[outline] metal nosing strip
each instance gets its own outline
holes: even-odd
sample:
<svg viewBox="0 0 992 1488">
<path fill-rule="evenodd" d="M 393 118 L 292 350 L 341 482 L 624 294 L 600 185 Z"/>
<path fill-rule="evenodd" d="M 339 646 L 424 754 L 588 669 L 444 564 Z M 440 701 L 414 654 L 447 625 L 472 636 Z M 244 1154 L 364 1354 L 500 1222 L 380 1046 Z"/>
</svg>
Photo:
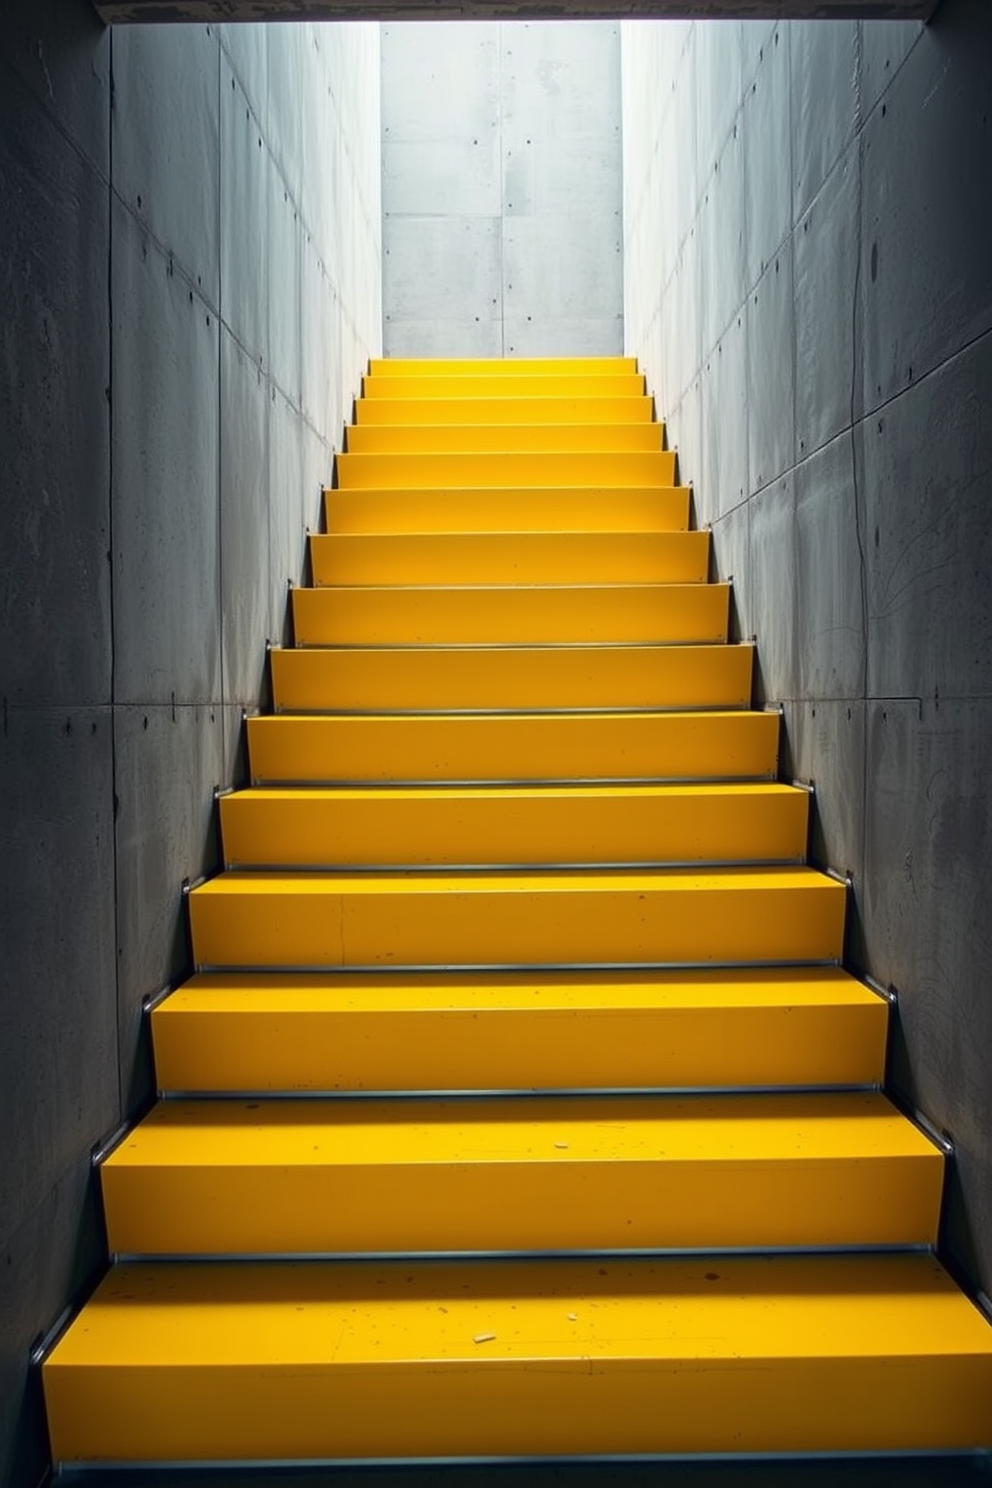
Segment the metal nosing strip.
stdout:
<svg viewBox="0 0 992 1488">
<path fill-rule="evenodd" d="M 880 1091 L 880 1084 L 852 1084 L 678 1086 L 584 1087 L 547 1087 L 373 1090 L 336 1089 L 332 1090 L 172 1090 L 159 1092 L 160 1099 L 170 1101 L 241 1102 L 292 1102 L 296 1101 L 333 1102 L 393 1101 L 400 1105 L 444 1101 L 470 1103 L 474 1101 L 505 1100 L 604 1099 L 669 1099 L 673 1100 L 731 1098 L 743 1096 L 784 1096 L 836 1094 L 871 1094 Z"/>
<path fill-rule="evenodd" d="M 355 864 L 315 863 L 244 863 L 232 861 L 226 865 L 228 870 L 246 874 L 286 873 L 331 875 L 341 877 L 386 874 L 420 875 L 426 877 L 453 874 L 507 876 L 569 874 L 597 875 L 618 872 L 653 872 L 694 870 L 705 873 L 720 869 L 740 869 L 751 870 L 805 866 L 804 857 L 788 858 L 695 860 L 614 860 L 518 863 L 359 863 Z"/>
<path fill-rule="evenodd" d="M 197 972 L 241 975 L 257 972 L 268 974 L 315 973 L 331 975 L 418 973 L 437 975 L 444 973 L 476 973 L 480 972 L 536 974 L 546 972 L 706 971 L 831 968 L 841 966 L 840 957 L 803 959 L 738 961 L 619 961 L 577 962 L 409 963 L 400 964 L 282 963 L 249 964 L 200 962 L 197 966 Z"/>
<path fill-rule="evenodd" d="M 253 1265 L 349 1263 L 355 1264 L 392 1262 L 398 1266 L 411 1263 L 462 1264 L 497 1260 L 516 1263 L 604 1260 L 672 1262 L 699 1259 L 729 1259 L 895 1255 L 930 1255 L 933 1247 L 925 1244 L 909 1243 L 904 1245 L 766 1246 L 740 1247 L 662 1247 L 566 1249 L 480 1250 L 276 1252 L 115 1252 L 112 1259 L 116 1265 L 155 1264 L 234 1264 Z"/>
</svg>

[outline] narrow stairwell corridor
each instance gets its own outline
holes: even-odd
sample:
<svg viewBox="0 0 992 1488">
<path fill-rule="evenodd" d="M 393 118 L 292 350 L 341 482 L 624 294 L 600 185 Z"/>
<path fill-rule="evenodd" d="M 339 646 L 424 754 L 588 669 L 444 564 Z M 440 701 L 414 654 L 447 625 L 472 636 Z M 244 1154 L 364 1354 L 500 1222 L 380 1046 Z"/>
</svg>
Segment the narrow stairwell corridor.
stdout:
<svg viewBox="0 0 992 1488">
<path fill-rule="evenodd" d="M 310 552 L 313 587 L 292 592 L 295 646 L 270 653 L 274 712 L 247 720 L 251 784 L 219 802 L 225 870 L 188 896 L 196 975 L 152 1013 L 159 1104 L 102 1163 L 101 1182 L 114 1267 L 43 1366 L 54 1457 L 61 1464 L 292 1461 L 661 1453 L 913 1452 L 992 1447 L 992 1330 L 935 1259 L 944 1169 L 942 1150 L 883 1095 L 888 1003 L 843 970 L 846 886 L 807 864 L 809 793 L 778 780 L 779 714 L 752 708 L 753 646 L 729 642 L 730 585 L 710 582 L 709 533 L 690 529 L 691 503 L 632 358 L 492 363 L 373 362 Z"/>
</svg>

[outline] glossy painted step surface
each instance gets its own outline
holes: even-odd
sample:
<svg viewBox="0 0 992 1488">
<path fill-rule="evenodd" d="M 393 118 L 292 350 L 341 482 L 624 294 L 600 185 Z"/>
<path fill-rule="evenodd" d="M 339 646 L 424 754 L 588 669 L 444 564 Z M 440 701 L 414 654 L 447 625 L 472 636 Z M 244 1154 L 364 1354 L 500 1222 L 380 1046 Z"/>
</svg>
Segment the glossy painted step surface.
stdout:
<svg viewBox="0 0 992 1488">
<path fill-rule="evenodd" d="M 228 866 L 401 866 L 774 861 L 799 861 L 806 855 L 809 793 L 780 784 L 462 788 L 453 787 L 376 789 L 255 787 L 226 796 L 219 802 L 224 858 Z"/>
<path fill-rule="evenodd" d="M 846 889 L 834 880 L 804 867 L 781 868 L 499 874 L 348 874 L 228 872 L 194 889 L 189 898 L 195 964 L 198 968 L 367 966 L 372 967 L 660 963 L 683 964 L 836 961 L 842 950 Z"/>
<path fill-rule="evenodd" d="M 151 1015 L 156 1071 L 161 1089 L 177 1091 L 355 1091 L 648 1087 L 669 1088 L 873 1084 L 883 1078 L 888 1008 L 882 999 L 837 967 L 644 973 L 630 972 L 507 974 L 199 974 L 167 998 Z"/>
<path fill-rule="evenodd" d="M 879 1094 L 497 1098 L 460 1100 L 162 1101 L 108 1158 L 100 1170 L 110 1249 L 117 1254 L 270 1254 L 669 1248 L 925 1245 L 935 1243 L 944 1167 L 940 1152 Z"/>
<path fill-rule="evenodd" d="M 388 397 L 362 398 L 356 401 L 355 413 L 357 425 L 420 425 L 438 428 L 462 425 L 518 425 L 529 423 L 551 426 L 564 424 L 583 425 L 650 423 L 653 419 L 653 401 L 649 396 L 549 397 L 473 397 L 470 384 L 462 397 L 403 399 L 392 399 Z"/>
<path fill-rule="evenodd" d="M 654 452 L 662 450 L 662 428 L 658 424 L 641 421 L 628 424 L 568 423 L 560 425 L 527 422 L 517 425 L 511 423 L 470 425 L 424 426 L 400 422 L 394 425 L 362 424 L 350 426 L 346 432 L 346 449 L 349 454 L 466 453 L 563 453 L 624 454 L 632 452 Z"/>
<path fill-rule="evenodd" d="M 249 762 L 254 782 L 301 782 L 425 780 L 474 781 L 605 779 L 769 778 L 776 771 L 780 720 L 777 714 L 739 710 L 728 712 L 590 712 L 561 715 L 533 713 L 348 716 L 260 716 L 247 719 Z"/>
<path fill-rule="evenodd" d="M 469 378 L 448 373 L 427 374 L 422 371 L 398 372 L 387 377 L 375 375 L 363 377 L 362 393 L 365 398 L 414 399 L 474 396 L 487 397 L 572 397 L 595 398 L 614 396 L 640 397 L 646 394 L 645 379 L 640 373 L 585 370 L 574 372 L 522 372 L 490 368 Z"/>
<path fill-rule="evenodd" d="M 129 1265 L 113 1270 L 44 1366 L 44 1379 L 54 1460 L 240 1460 L 676 1452 L 763 1452 L 925 1450 L 987 1446 L 992 1442 L 992 1331 L 934 1260 L 924 1256 L 807 1258 L 316 1265 Z"/>
<path fill-rule="evenodd" d="M 659 450 L 652 452 L 479 453 L 339 454 L 335 463 L 337 486 L 342 489 L 393 487 L 422 488 L 457 486 L 467 487 L 542 486 L 670 486 L 675 483 L 676 456 Z"/>
<path fill-rule="evenodd" d="M 427 490 L 379 489 L 351 490 L 326 489 L 324 493 L 325 522 L 328 534 L 367 533 L 379 534 L 481 532 L 597 533 L 685 531 L 689 522 L 690 488 L 683 486 L 600 488 L 595 487 L 438 488 Z"/>
<path fill-rule="evenodd" d="M 421 584 L 562 584 L 705 583 L 709 560 L 708 532 L 628 532 L 612 534 L 534 531 L 485 533 L 324 534 L 311 537 L 310 551 L 315 585 Z"/>
<path fill-rule="evenodd" d="M 430 358 L 371 358 L 368 374 L 376 378 L 407 377 L 414 375 L 426 377 L 459 377 L 465 379 L 496 376 L 513 379 L 523 374 L 534 375 L 580 376 L 595 373 L 605 375 L 629 375 L 637 371 L 637 357 L 613 356 L 591 356 L 587 357 L 546 357 L 499 359 L 475 358 L 448 359 Z"/>
<path fill-rule="evenodd" d="M 331 645 L 601 642 L 723 642 L 727 639 L 730 587 L 722 584 L 647 584 L 643 585 L 503 586 L 353 586 L 295 589 L 292 596 L 295 641 L 299 645 Z"/>
<path fill-rule="evenodd" d="M 745 708 L 751 700 L 752 647 L 743 645 L 625 645 L 584 646 L 405 648 L 365 648 L 273 650 L 270 657 L 274 706 L 280 711 L 363 710 L 509 710 L 565 708 Z"/>
</svg>

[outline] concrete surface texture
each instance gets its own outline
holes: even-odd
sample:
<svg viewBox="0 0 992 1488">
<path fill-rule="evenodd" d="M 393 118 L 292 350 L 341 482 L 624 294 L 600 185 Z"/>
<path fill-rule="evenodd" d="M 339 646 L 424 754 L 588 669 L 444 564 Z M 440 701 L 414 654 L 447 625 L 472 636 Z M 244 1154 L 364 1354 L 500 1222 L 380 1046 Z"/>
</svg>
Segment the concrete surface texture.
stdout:
<svg viewBox="0 0 992 1488">
<path fill-rule="evenodd" d="M 182 21 L 289 19 L 486 19 L 534 16 L 533 0 L 455 0 L 94 0 L 95 7 L 108 24 L 154 19 Z M 575 18 L 641 16 L 676 18 L 751 17 L 928 17 L 941 0 L 836 0 L 541 0 L 541 17 Z"/>
<path fill-rule="evenodd" d="M 702 523 L 713 523 L 716 570 L 736 581 L 738 634 L 758 636 L 761 696 L 784 707 L 786 775 L 816 782 L 818 810 L 813 845 L 818 861 L 854 875 L 848 950 L 853 961 L 900 994 L 889 1069 L 896 1089 L 955 1142 L 943 1244 L 973 1283 L 992 1294 L 992 920 L 992 812 L 988 742 L 992 734 L 992 530 L 988 515 L 992 491 L 992 9 L 981 0 L 946 0 L 929 27 L 908 23 L 624 23 L 623 40 L 627 347 L 641 356 Z"/>
<path fill-rule="evenodd" d="M 613 354 L 622 351 L 621 152 L 619 27 L 613 23 L 483 23 L 382 26 L 383 198 L 383 298 L 385 351 L 394 356 L 523 356 L 549 354 Z"/>
<path fill-rule="evenodd" d="M 215 866 L 212 789 L 240 777 L 241 711 L 263 698 L 266 639 L 282 637 L 289 581 L 302 579 L 305 525 L 318 522 L 319 498 L 366 358 L 380 349 L 378 26 L 102 28 L 87 0 L 10 0 L 0 18 L 0 267 L 4 307 L 0 362 L 0 563 L 4 643 L 0 666 L 0 943 L 0 1483 L 30 1488 L 44 1467 L 45 1443 L 36 1379 L 27 1377 L 28 1347 L 98 1266 L 104 1249 L 89 1176 L 90 1150 L 151 1094 L 141 1003 L 188 964 L 181 882 Z"/>
</svg>

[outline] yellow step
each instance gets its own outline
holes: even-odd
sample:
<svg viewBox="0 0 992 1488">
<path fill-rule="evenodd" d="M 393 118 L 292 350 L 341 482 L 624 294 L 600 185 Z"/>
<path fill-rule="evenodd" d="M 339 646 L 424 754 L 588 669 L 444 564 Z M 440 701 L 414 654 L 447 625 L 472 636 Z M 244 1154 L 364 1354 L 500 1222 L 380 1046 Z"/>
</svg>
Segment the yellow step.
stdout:
<svg viewBox="0 0 992 1488">
<path fill-rule="evenodd" d="M 324 490 L 325 523 L 328 533 L 414 533 L 493 532 L 598 533 L 684 531 L 688 525 L 690 498 L 689 487 L 582 488 L 545 488 L 525 487 L 410 491 L 400 489 Z"/>
<path fill-rule="evenodd" d="M 574 372 L 529 372 L 492 364 L 483 371 L 468 373 L 405 371 L 386 376 L 375 374 L 363 378 L 361 393 L 365 399 L 422 400 L 426 398 L 496 397 L 563 398 L 645 397 L 646 385 L 643 375 L 633 372 L 616 372 L 589 370 Z"/>
<path fill-rule="evenodd" d="M 161 1101 L 102 1164 L 101 1177 L 109 1248 L 118 1255 L 248 1255 L 471 1251 L 908 1246 L 936 1242 L 944 1161 L 938 1149 L 879 1092 L 713 1096 L 580 1096 L 363 1100 Z"/>
<path fill-rule="evenodd" d="M 296 589 L 292 595 L 295 640 L 300 645 L 382 644 L 613 642 L 725 642 L 728 635 L 729 585 L 637 585 L 429 586 L 357 586 Z"/>
<path fill-rule="evenodd" d="M 494 376 L 512 379 L 522 374 L 536 374 L 561 376 L 588 375 L 592 373 L 626 375 L 637 372 L 637 357 L 611 356 L 571 357 L 434 359 L 430 358 L 372 358 L 369 364 L 369 375 L 378 378 L 402 376 L 444 377 L 459 376 L 465 378 Z"/>
<path fill-rule="evenodd" d="M 315 585 L 452 584 L 499 585 L 503 584 L 540 585 L 627 583 L 704 583 L 708 575 L 710 535 L 707 531 L 588 532 L 526 532 L 322 534 L 310 538 L 310 553 Z"/>
<path fill-rule="evenodd" d="M 842 950 L 846 890 L 839 882 L 804 867 L 499 874 L 344 874 L 227 872 L 193 890 L 189 900 L 196 969 L 462 966 L 622 964 L 688 965 L 838 961 Z"/>
<path fill-rule="evenodd" d="M 652 1087 L 685 1088 L 878 1083 L 883 1079 L 888 1008 L 885 1001 L 838 968 L 659 972 L 574 972 L 442 974 L 198 974 L 162 1002 L 151 1015 L 157 1083 L 165 1091 L 289 1092 Z"/>
<path fill-rule="evenodd" d="M 224 856 L 228 866 L 332 867 L 666 863 L 801 861 L 806 853 L 809 793 L 780 784 L 714 784 L 706 785 L 462 788 L 251 788 L 226 796 L 219 802 Z"/>
<path fill-rule="evenodd" d="M 573 455 L 582 452 L 596 455 L 662 451 L 662 427 L 657 423 L 635 422 L 628 424 L 580 424 L 546 425 L 537 423 L 428 426 L 401 423 L 391 426 L 360 424 L 350 426 L 346 431 L 346 449 L 349 454 L 478 454 L 529 453 Z"/>
<path fill-rule="evenodd" d="M 270 655 L 274 703 L 278 710 L 298 711 L 349 710 L 503 710 L 604 707 L 657 709 L 748 706 L 751 693 L 752 647 L 744 645 L 486 647 L 274 650 Z"/>
<path fill-rule="evenodd" d="M 659 449 L 651 452 L 510 453 L 341 453 L 335 458 L 336 483 L 340 489 L 393 488 L 419 489 L 456 487 L 473 488 L 501 488 L 514 485 L 556 487 L 574 485 L 623 487 L 670 486 L 675 483 L 676 453 Z"/>
<path fill-rule="evenodd" d="M 992 1445 L 992 1329 L 929 1255 L 499 1262 L 119 1266 L 111 1272 L 44 1366 L 43 1379 L 55 1462 L 265 1460 L 700 1452 L 931 1451 Z"/>
<path fill-rule="evenodd" d="M 470 387 L 464 397 L 391 399 L 387 397 L 363 398 L 356 400 L 355 417 L 358 425 L 407 425 L 442 426 L 500 424 L 625 424 L 653 422 L 653 399 L 647 396 L 605 397 L 472 397 Z"/>
<path fill-rule="evenodd" d="M 778 715 L 739 710 L 732 712 L 529 714 L 421 716 L 399 715 L 325 717 L 281 715 L 247 719 L 248 748 L 252 781 L 258 783 L 393 781 L 531 781 L 572 779 L 689 779 L 701 777 L 768 778 L 776 773 L 779 729 Z"/>
<path fill-rule="evenodd" d="M 361 379 L 361 395 L 367 399 L 385 399 L 421 402 L 428 397 L 541 397 L 645 397 L 647 388 L 640 372 L 522 372 L 488 368 L 485 372 L 453 373 L 398 372 L 392 376 L 374 375 Z"/>
</svg>

